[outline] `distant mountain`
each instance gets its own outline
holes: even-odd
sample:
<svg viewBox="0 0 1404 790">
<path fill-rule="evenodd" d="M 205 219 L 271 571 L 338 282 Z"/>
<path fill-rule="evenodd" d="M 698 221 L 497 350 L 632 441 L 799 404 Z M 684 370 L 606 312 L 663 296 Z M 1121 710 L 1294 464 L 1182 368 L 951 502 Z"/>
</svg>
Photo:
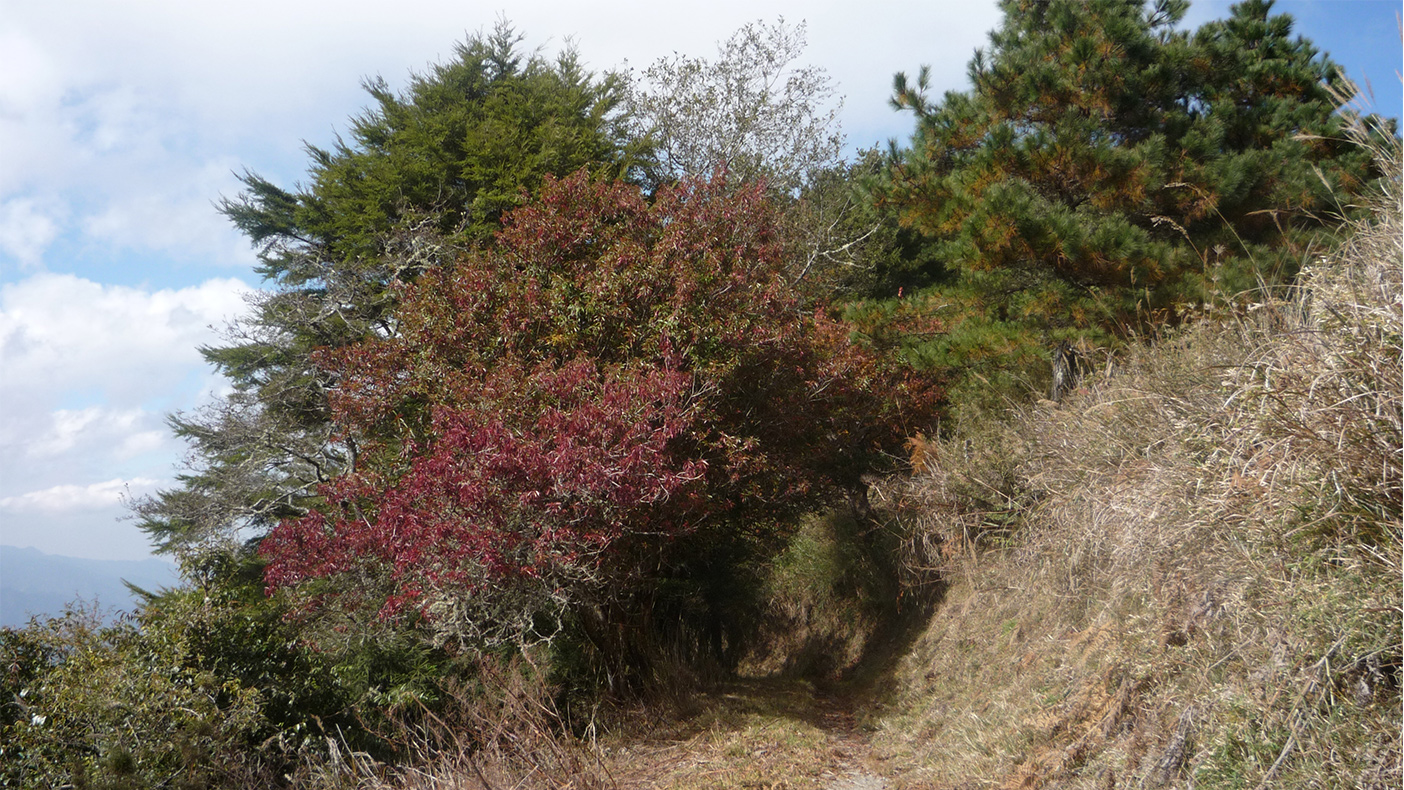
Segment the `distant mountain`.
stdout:
<svg viewBox="0 0 1404 790">
<path fill-rule="evenodd" d="M 0 546 L 0 626 L 22 626 L 34 615 L 58 615 L 70 601 L 96 602 L 103 611 L 127 610 L 133 607 L 135 596 L 123 585 L 123 579 L 148 590 L 172 586 L 179 581 L 175 565 L 159 559 L 134 561 L 94 560 L 47 554 L 32 548 Z"/>
</svg>

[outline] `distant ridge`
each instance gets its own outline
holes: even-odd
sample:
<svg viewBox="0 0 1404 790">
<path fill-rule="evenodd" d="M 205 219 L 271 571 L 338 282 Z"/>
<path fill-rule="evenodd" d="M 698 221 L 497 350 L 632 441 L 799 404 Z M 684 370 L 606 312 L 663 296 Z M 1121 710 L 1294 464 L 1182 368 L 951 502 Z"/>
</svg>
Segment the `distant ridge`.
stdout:
<svg viewBox="0 0 1404 790">
<path fill-rule="evenodd" d="M 135 603 L 133 594 L 123 585 L 123 579 L 147 590 L 173 586 L 180 580 L 174 564 L 158 559 L 136 560 L 94 560 L 47 554 L 34 548 L 0 545 L 0 626 L 22 627 L 33 616 L 53 616 L 62 612 L 65 604 L 77 600 L 91 603 L 95 598 L 102 611 L 109 612 L 131 609 Z"/>
</svg>

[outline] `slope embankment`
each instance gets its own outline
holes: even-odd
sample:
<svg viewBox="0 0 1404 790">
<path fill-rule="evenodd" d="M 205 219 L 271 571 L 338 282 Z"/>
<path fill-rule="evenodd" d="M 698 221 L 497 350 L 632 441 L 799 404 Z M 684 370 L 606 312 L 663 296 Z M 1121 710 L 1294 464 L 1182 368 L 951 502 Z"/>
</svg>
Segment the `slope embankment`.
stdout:
<svg viewBox="0 0 1404 790">
<path fill-rule="evenodd" d="M 911 787 L 1400 787 L 1401 554 L 1401 226 L 1397 191 L 1347 244 L 1304 271 L 1299 289 L 1213 314 L 1113 362 L 1105 361 L 1060 405 L 1048 401 L 958 429 L 949 439 L 921 447 L 919 473 L 884 490 L 889 508 L 908 522 L 907 563 L 947 580 L 946 598 L 895 674 L 901 697 L 882 721 L 873 748 L 908 765 L 900 781 Z"/>
</svg>

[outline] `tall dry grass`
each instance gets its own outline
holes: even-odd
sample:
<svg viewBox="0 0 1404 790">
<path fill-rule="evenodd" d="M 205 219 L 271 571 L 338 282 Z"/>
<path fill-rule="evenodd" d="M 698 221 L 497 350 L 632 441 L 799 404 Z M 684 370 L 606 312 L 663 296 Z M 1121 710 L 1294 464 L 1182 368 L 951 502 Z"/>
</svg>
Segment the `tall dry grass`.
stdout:
<svg viewBox="0 0 1404 790">
<path fill-rule="evenodd" d="M 912 781 L 971 786 L 1145 787 L 1400 786 L 1400 771 L 1401 387 L 1401 221 L 1399 183 L 1396 177 L 1346 244 L 1307 268 L 1293 293 L 1259 295 L 1250 308 L 1218 312 L 1092 376 L 1061 405 L 1045 402 L 962 427 L 950 438 L 918 447 L 919 473 L 884 490 L 889 510 L 907 525 L 906 562 L 917 575 L 941 576 L 951 583 L 945 604 L 903 669 L 904 706 L 887 721 L 882 743 L 894 754 L 924 765 Z M 1400 173 L 1398 147 L 1377 152 L 1389 173 Z"/>
<path fill-rule="evenodd" d="M 617 787 L 595 744 L 572 734 L 554 699 L 554 691 L 527 652 L 511 660 L 484 658 L 478 664 L 472 683 L 447 690 L 447 698 L 433 710 L 409 711 L 400 724 L 382 736 L 397 746 L 401 757 L 392 766 L 328 741 L 328 757 L 307 768 L 299 785 L 324 790 L 593 790 Z"/>
</svg>

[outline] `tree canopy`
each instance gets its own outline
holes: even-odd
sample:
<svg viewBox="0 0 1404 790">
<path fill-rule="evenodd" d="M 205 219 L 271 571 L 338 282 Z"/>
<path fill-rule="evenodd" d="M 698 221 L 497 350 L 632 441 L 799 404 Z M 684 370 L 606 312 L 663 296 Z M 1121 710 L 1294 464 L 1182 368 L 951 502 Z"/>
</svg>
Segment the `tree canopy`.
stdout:
<svg viewBox="0 0 1404 790">
<path fill-rule="evenodd" d="M 363 82 L 375 104 L 351 121 L 348 140 L 339 139 L 330 150 L 308 144 L 310 184 L 290 191 L 249 172 L 242 177 L 247 191 L 236 199 L 221 201 L 222 211 L 262 249 L 263 275 L 293 286 L 326 278 L 325 266 L 354 266 L 356 259 L 379 257 L 396 226 L 427 219 L 442 236 L 479 241 L 490 239 L 503 213 L 537 188 L 545 174 L 563 175 L 585 166 L 622 177 L 639 164 L 640 147 L 631 144 L 619 109 L 626 83 L 613 72 L 599 78 L 584 70 L 574 49 L 564 49 L 553 62 L 518 50 L 523 37 L 501 22 L 490 35 L 476 35 L 455 48 L 455 58 L 412 76 L 404 93 L 397 96 L 380 76 Z"/>
<path fill-rule="evenodd" d="M 955 324 L 944 360 L 1001 355 L 1004 348 L 1047 345 L 1050 338 L 1113 335 L 1173 321 L 1183 307 L 1268 282 L 1282 282 L 1295 272 L 1317 232 L 1332 227 L 1346 204 L 1375 177 L 1368 153 L 1344 139 L 1340 112 L 1353 91 L 1336 66 L 1304 39 L 1292 37 L 1291 17 L 1271 14 L 1272 2 L 1252 0 L 1234 6 L 1230 17 L 1188 32 L 1178 28 L 1188 3 L 1177 0 L 1003 0 L 1004 22 L 968 66 L 972 89 L 931 100 L 925 70 L 914 80 L 897 75 L 893 106 L 914 112 L 917 127 L 909 146 L 897 152 L 878 198 L 933 246 L 927 258 L 940 263 Z"/>
<path fill-rule="evenodd" d="M 585 75 L 570 51 L 553 62 L 517 54 L 518 37 L 504 24 L 489 37 L 476 37 L 397 96 L 379 79 L 366 83 L 374 102 L 331 151 L 310 147 L 310 182 L 291 191 L 246 173 L 246 192 L 221 207 L 258 247 L 269 289 L 257 298 L 252 316 L 231 328 L 226 344 L 203 352 L 235 384 L 233 393 L 200 412 L 171 418 L 177 433 L 192 442 L 191 462 L 178 487 L 136 504 L 144 526 L 163 549 L 186 555 L 240 584 L 247 574 L 202 551 L 243 540 L 245 562 L 266 564 L 269 584 L 314 611 L 347 613 L 364 631 L 368 612 L 472 645 L 528 635 L 542 613 L 575 618 L 582 629 L 652 609 L 665 586 L 690 608 L 677 622 L 723 621 L 717 605 L 690 602 L 732 595 L 743 565 L 774 549 L 799 514 L 865 490 L 859 476 L 935 412 L 939 390 L 853 343 L 814 288 L 798 288 L 812 261 L 794 266 L 800 214 L 785 206 L 814 207 L 772 178 L 809 179 L 795 161 L 842 181 L 832 117 L 816 109 L 829 89 L 813 69 L 779 87 L 775 82 L 804 41 L 794 30 L 747 27 L 703 77 L 745 83 L 744 112 L 760 108 L 763 124 L 738 131 L 756 156 L 706 162 L 707 172 L 659 178 L 649 152 L 667 141 L 630 123 L 618 77 Z M 781 120 L 803 117 L 816 151 L 800 151 Z M 597 628 L 590 639 L 608 660 L 623 661 L 622 643 Z M 840 212 L 851 198 L 841 186 L 827 189 Z M 693 135 L 736 132 L 723 122 Z"/>
<path fill-rule="evenodd" d="M 659 175 L 665 181 L 691 176 L 707 176 L 716 168 L 726 168 L 734 184 L 766 179 L 771 188 L 787 194 L 800 190 L 814 175 L 838 166 L 844 140 L 837 117 L 842 104 L 823 68 L 797 65 L 806 44 L 804 22 L 791 27 L 782 19 L 771 25 L 760 23 L 746 24 L 719 46 L 715 61 L 678 55 L 659 60 L 646 69 L 628 92 L 636 132 L 657 144 Z"/>
<path fill-rule="evenodd" d="M 251 315 L 230 329 L 226 344 L 201 351 L 234 384 L 234 394 L 197 413 L 172 417 L 175 432 L 192 443 L 194 463 L 177 488 L 140 502 L 137 511 L 158 546 L 174 549 L 251 526 L 259 533 L 284 517 L 299 514 L 316 489 L 349 461 L 348 449 L 332 441 L 327 429 L 326 388 L 333 383 L 310 362 L 312 350 L 394 333 L 394 285 L 452 260 L 459 248 L 489 243 L 504 211 L 522 203 L 548 174 L 565 175 L 583 167 L 611 176 L 628 176 L 647 150 L 627 137 L 620 108 L 622 82 L 615 74 L 596 77 L 583 70 L 574 51 L 568 48 L 553 61 L 519 51 L 521 36 L 501 22 L 490 35 L 476 35 L 457 47 L 454 58 L 413 77 L 399 96 L 379 77 L 364 83 L 375 104 L 352 120 L 349 137 L 328 150 L 309 145 L 309 183 L 288 190 L 250 172 L 244 174 L 245 193 L 220 202 L 221 211 L 260 249 L 261 272 L 271 287 L 255 300 Z"/>
<path fill-rule="evenodd" d="M 271 583 L 284 586 L 349 575 L 358 582 L 333 586 L 339 596 L 395 616 L 403 607 L 429 618 L 438 630 L 475 641 L 523 637 L 543 611 L 610 605 L 654 586 L 667 569 L 697 558 L 674 554 L 679 537 L 705 534 L 705 541 L 686 543 L 691 553 L 743 541 L 772 546 L 798 514 L 854 489 L 876 453 L 896 451 L 906 434 L 932 417 L 937 391 L 850 342 L 847 330 L 822 312 L 806 311 L 787 281 L 773 210 L 758 186 L 736 190 L 719 179 L 685 181 L 646 200 L 637 187 L 580 174 L 561 180 L 547 178 L 540 201 L 509 213 L 498 242 L 404 288 L 396 335 L 320 354 L 320 363 L 338 383 L 331 397 L 336 431 L 359 449 L 355 467 L 322 488 L 326 504 L 302 518 L 284 521 L 264 543 Z"/>
</svg>

